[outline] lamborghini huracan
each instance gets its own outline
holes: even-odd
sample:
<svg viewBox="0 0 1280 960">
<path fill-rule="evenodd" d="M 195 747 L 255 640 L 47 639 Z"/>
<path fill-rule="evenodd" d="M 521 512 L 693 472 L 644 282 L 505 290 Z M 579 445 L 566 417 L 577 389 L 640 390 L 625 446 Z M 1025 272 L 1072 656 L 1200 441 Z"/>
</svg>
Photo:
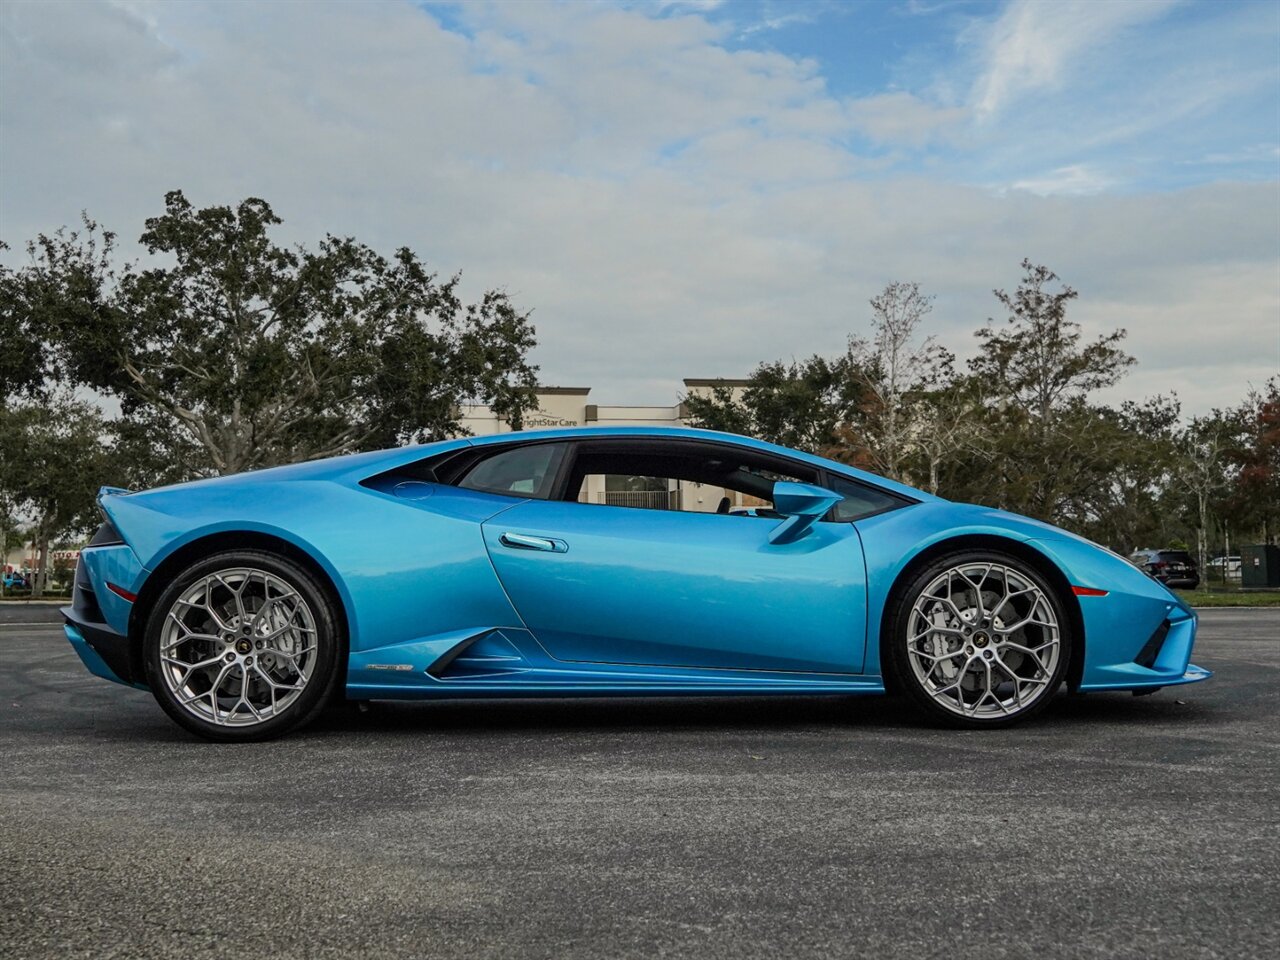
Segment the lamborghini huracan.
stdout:
<svg viewBox="0 0 1280 960">
<path fill-rule="evenodd" d="M 1206 679 L 1211 673 L 1189 663 L 1197 616 L 1168 589 L 1105 548 L 1042 522 L 984 507 L 955 503 L 817 456 L 734 435 L 692 429 L 599 427 L 510 433 L 321 460 L 139 492 L 104 487 L 98 499 L 105 519 L 80 557 L 65 633 L 90 672 L 150 691 L 164 711 L 185 729 L 216 741 L 261 740 L 299 728 L 332 701 L 455 697 L 902 694 L 931 719 L 963 727 L 997 727 L 1033 716 L 1061 689 L 1147 691 Z"/>
</svg>

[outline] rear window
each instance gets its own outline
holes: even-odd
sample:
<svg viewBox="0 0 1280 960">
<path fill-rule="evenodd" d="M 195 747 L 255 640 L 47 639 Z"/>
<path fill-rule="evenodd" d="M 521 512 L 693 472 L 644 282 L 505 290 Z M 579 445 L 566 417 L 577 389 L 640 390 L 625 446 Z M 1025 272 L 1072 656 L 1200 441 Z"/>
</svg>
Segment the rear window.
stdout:
<svg viewBox="0 0 1280 960">
<path fill-rule="evenodd" d="M 1155 559 L 1167 563 L 1190 564 L 1194 562 L 1191 556 L 1186 551 L 1160 551 Z"/>
<path fill-rule="evenodd" d="M 565 449 L 565 443 L 537 443 L 502 449 L 471 467 L 457 485 L 463 488 L 485 492 L 536 499 L 549 499 L 556 472 Z"/>
</svg>

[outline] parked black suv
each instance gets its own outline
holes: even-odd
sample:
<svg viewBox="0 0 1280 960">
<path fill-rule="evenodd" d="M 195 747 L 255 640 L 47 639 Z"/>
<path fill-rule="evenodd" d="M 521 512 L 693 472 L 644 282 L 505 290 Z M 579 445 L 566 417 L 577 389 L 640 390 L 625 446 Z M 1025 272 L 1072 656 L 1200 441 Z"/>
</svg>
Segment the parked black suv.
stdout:
<svg viewBox="0 0 1280 960">
<path fill-rule="evenodd" d="M 1167 586 L 1194 589 L 1199 585 L 1200 579 L 1196 563 L 1187 551 L 1166 549 L 1164 550 L 1136 550 L 1129 558 L 1132 563 L 1154 578 Z"/>
</svg>

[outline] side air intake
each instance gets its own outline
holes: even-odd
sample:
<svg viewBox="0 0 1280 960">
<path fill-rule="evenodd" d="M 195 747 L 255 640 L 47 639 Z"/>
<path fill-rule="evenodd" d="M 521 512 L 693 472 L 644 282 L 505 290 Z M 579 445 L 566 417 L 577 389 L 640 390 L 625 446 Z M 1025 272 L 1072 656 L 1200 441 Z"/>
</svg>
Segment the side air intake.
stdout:
<svg viewBox="0 0 1280 960">
<path fill-rule="evenodd" d="M 521 653 L 500 630 L 491 630 L 465 640 L 430 666 L 427 673 L 439 680 L 462 679 L 477 679 L 507 675 L 524 672 L 528 665 Z"/>
<path fill-rule="evenodd" d="M 1134 662 L 1148 669 L 1153 669 L 1160 654 L 1171 627 L 1170 621 L 1165 619 L 1157 628 L 1141 649 Z"/>
</svg>

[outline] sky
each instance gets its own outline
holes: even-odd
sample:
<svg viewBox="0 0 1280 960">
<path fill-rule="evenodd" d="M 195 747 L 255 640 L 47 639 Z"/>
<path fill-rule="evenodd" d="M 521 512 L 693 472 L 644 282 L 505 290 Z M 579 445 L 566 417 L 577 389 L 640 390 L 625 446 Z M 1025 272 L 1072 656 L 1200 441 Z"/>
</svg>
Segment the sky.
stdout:
<svg viewBox="0 0 1280 960">
<path fill-rule="evenodd" d="M 1190 414 L 1233 403 L 1280 370 L 1280 3 L 1105 0 L 1055 2 L 680 0 L 551 3 L 21 2 L 0 4 L 0 234 L 16 264 L 25 240 L 89 214 L 121 236 L 126 254 L 168 189 L 181 188 L 198 207 L 264 197 L 284 220 L 280 240 L 313 244 L 327 233 L 354 236 L 387 253 L 408 244 L 444 276 L 461 270 L 466 295 L 497 287 L 534 316 L 542 383 L 592 387 L 593 403 L 674 404 L 684 377 L 744 377 L 760 361 L 841 352 L 848 336 L 868 333 L 869 299 L 890 281 L 915 281 L 936 298 L 928 330 L 964 358 L 979 348 L 972 331 L 999 314 L 992 288 L 1015 288 L 1024 256 L 1048 265 L 1081 294 L 1069 311 L 1090 336 L 1125 327 L 1137 365 L 1106 401 L 1176 392 Z"/>
</svg>

